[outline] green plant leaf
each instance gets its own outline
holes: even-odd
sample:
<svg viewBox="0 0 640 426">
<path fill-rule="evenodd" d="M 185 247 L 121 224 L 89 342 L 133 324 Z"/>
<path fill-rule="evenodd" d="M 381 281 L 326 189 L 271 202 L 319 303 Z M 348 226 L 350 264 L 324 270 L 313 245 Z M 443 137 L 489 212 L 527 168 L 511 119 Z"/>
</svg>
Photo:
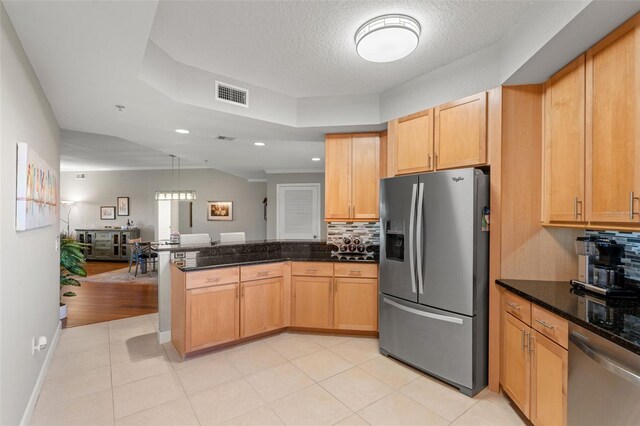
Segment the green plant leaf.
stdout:
<svg viewBox="0 0 640 426">
<path fill-rule="evenodd" d="M 72 292 L 66 292 L 61 296 L 69 297 L 73 297 L 77 296 L 76 293 Z"/>
</svg>

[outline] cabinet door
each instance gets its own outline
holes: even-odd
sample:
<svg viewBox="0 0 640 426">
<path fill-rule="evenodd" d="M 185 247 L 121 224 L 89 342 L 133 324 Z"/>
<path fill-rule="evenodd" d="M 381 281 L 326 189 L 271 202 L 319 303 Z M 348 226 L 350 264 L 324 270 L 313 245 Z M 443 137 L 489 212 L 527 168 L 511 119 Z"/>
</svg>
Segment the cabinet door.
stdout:
<svg viewBox="0 0 640 426">
<path fill-rule="evenodd" d="M 530 343 L 531 351 L 531 378 L 532 382 L 531 393 L 531 413 L 530 418 L 534 425 L 555 426 L 566 425 L 567 399 L 567 386 L 568 366 L 567 362 L 568 356 L 568 351 L 536 331 L 532 331 Z"/>
<path fill-rule="evenodd" d="M 396 174 L 402 174 L 429 171 L 433 170 L 433 134 L 434 112 L 433 108 L 400 119 L 398 120 L 397 129 L 397 135 L 395 141 L 395 146 Z"/>
<path fill-rule="evenodd" d="M 377 305 L 377 279 L 355 278 L 336 278 L 334 281 L 334 328 L 341 329 L 354 330 L 377 331 L 377 320 L 378 316 Z"/>
<path fill-rule="evenodd" d="M 352 165 L 352 141 L 350 133 L 341 135 L 327 135 L 325 141 L 325 217 L 328 220 L 339 219 L 347 219 L 351 218 Z"/>
<path fill-rule="evenodd" d="M 363 219 L 377 221 L 379 217 L 379 205 L 380 153 L 380 143 L 378 134 L 353 134 L 352 139 L 352 219 Z"/>
<path fill-rule="evenodd" d="M 486 163 L 486 144 L 487 96 L 486 91 L 478 94 L 442 105 L 436 108 L 435 121 L 435 169 L 443 169 L 477 165 Z"/>
<path fill-rule="evenodd" d="M 624 223 L 638 223 L 640 206 L 637 198 L 640 194 L 640 112 L 638 93 L 640 89 L 640 45 L 638 25 L 640 17 L 636 16 L 624 24 L 596 45 L 587 51 L 586 74 L 587 83 L 586 88 L 587 124 L 586 128 L 587 154 L 587 219 L 593 222 Z"/>
<path fill-rule="evenodd" d="M 573 222 L 584 222 L 585 139 L 585 122 L 584 118 L 585 108 L 585 56 L 581 55 L 547 82 L 545 93 L 545 123 L 544 148 L 545 196 L 546 219 L 550 221 Z"/>
<path fill-rule="evenodd" d="M 283 299 L 282 295 L 283 291 L 283 278 L 273 278 L 261 280 L 241 283 L 241 337 L 246 337 L 278 329 L 283 327 L 282 310 Z"/>
<path fill-rule="evenodd" d="M 186 352 L 192 351 L 232 341 L 239 338 L 239 313 L 238 284 L 230 284 L 186 291 Z"/>
<path fill-rule="evenodd" d="M 525 415 L 529 418 L 530 406 L 530 360 L 528 350 L 528 335 L 530 328 L 520 321 L 503 310 L 502 352 L 503 358 L 502 378 L 501 382 L 504 390 Z"/>
<path fill-rule="evenodd" d="M 299 327 L 322 328 L 331 328 L 332 324 L 333 302 L 332 278 L 324 277 L 302 277 L 292 276 L 293 298 L 292 319 L 293 325 Z"/>
</svg>

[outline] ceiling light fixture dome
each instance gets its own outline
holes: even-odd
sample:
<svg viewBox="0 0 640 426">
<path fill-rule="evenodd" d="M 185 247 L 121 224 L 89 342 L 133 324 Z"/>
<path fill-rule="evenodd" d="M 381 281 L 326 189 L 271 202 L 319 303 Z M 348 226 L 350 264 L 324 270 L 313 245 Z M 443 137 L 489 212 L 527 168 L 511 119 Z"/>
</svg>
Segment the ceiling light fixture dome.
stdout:
<svg viewBox="0 0 640 426">
<path fill-rule="evenodd" d="M 394 61 L 402 58 L 413 52 L 418 45 L 421 28 L 417 20 L 407 15 L 395 14 L 390 14 L 377 17 L 368 21 L 359 28 L 355 36 L 356 51 L 362 58 L 368 61 L 381 63 Z"/>
</svg>

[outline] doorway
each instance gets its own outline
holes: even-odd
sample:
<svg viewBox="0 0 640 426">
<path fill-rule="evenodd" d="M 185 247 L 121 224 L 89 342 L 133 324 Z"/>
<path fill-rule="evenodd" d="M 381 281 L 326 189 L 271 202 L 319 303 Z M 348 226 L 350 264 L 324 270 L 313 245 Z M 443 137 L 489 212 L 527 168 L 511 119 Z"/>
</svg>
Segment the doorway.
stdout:
<svg viewBox="0 0 640 426">
<path fill-rule="evenodd" d="M 276 212 L 277 234 L 277 239 L 282 240 L 311 240 L 320 238 L 320 183 L 312 183 L 310 184 L 279 184 L 276 186 L 277 190 L 277 207 Z"/>
</svg>

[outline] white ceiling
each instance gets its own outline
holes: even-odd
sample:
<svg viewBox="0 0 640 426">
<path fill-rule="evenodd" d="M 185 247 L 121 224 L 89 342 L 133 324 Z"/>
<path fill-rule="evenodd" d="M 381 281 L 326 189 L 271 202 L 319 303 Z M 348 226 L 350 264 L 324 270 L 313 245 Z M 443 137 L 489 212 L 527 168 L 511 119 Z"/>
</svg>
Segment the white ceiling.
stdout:
<svg viewBox="0 0 640 426">
<path fill-rule="evenodd" d="M 559 10 L 559 2 L 529 1 L 474 2 L 470 1 L 167 1 L 28 1 L 2 0 L 61 127 L 70 131 L 62 132 L 62 158 L 64 169 L 166 168 L 168 153 L 180 156 L 187 167 L 211 167 L 249 179 L 263 179 L 269 171 L 322 171 L 324 162 L 311 162 L 311 157 L 324 157 L 324 133 L 381 130 L 381 94 L 413 78 L 437 73 L 449 64 L 518 33 L 523 24 L 536 29 L 535 18 Z M 354 51 L 353 36 L 360 23 L 386 12 L 407 13 L 418 19 L 423 27 L 420 46 L 411 56 L 391 64 L 375 64 L 362 61 Z M 213 102 L 213 79 L 218 77 L 251 88 L 249 109 Z M 586 4 L 583 0 L 572 4 L 563 3 L 560 29 Z M 236 137 L 232 142 L 216 140 L 218 134 Z M 175 128 L 191 129 L 190 135 L 176 135 Z M 265 149 L 252 146 L 255 140 L 267 142 Z M 540 33 L 552 31 L 540 21 Z M 127 105 L 123 112 L 116 111 L 114 104 Z M 431 106 L 426 98 L 421 105 Z"/>
<path fill-rule="evenodd" d="M 542 7 L 545 2 L 515 1 L 434 1 L 412 0 L 390 1 L 367 1 L 226 1 L 202 2 L 162 1 L 157 8 L 150 39 L 177 61 L 198 68 L 244 81 L 295 97 L 336 96 L 380 92 L 495 43 L 534 7 Z M 416 17 L 422 28 L 419 46 L 410 56 L 392 63 L 374 64 L 361 59 L 355 52 L 353 38 L 358 28 L 367 20 L 386 13 L 401 13 Z"/>
</svg>

